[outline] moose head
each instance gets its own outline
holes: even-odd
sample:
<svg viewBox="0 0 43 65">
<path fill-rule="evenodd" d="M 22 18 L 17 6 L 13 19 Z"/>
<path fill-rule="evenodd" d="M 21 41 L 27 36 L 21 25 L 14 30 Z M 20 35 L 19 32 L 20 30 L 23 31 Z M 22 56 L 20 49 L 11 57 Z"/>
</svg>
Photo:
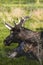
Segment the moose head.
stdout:
<svg viewBox="0 0 43 65">
<path fill-rule="evenodd" d="M 6 37 L 5 41 L 4 39 L 4 43 L 7 47 L 8 46 L 13 42 L 16 43 L 14 42 L 20 43 L 24 40 L 20 38 L 24 38 L 22 37 L 21 36 L 22 31 L 23 27 L 23 23 L 30 17 L 28 16 L 23 17 L 25 18 L 21 18 L 17 24 L 15 22 L 15 26 L 13 26 L 6 22 L 5 25 L 10 31 L 10 35 Z M 23 34 L 24 34 L 24 33 L 23 32 Z"/>
</svg>

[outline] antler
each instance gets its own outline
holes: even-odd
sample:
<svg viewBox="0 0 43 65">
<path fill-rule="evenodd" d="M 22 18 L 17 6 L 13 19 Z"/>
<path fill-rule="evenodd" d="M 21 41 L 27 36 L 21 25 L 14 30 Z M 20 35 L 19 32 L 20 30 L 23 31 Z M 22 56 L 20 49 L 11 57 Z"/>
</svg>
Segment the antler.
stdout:
<svg viewBox="0 0 43 65">
<path fill-rule="evenodd" d="M 14 27 L 10 24 L 6 22 L 5 21 L 5 26 L 10 30 Z"/>
<path fill-rule="evenodd" d="M 15 23 L 14 21 L 15 26 L 17 29 L 23 26 L 24 22 L 29 18 L 31 17 L 28 16 L 24 16 L 26 17 L 21 18 L 18 23 Z M 10 24 L 6 22 L 5 21 L 5 25 L 10 31 L 13 27 L 15 27 Z"/>
<path fill-rule="evenodd" d="M 26 16 L 22 18 L 19 20 L 19 23 L 17 23 L 17 27 L 19 27 L 19 29 L 22 25 L 23 27 L 24 22 L 29 18 L 31 17 L 28 16 Z"/>
</svg>

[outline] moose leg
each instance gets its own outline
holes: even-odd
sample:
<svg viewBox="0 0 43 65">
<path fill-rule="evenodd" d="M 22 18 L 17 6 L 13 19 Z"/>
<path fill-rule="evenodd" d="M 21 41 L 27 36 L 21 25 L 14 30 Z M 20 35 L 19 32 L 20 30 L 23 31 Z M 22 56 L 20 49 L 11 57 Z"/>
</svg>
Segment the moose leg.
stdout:
<svg viewBox="0 0 43 65">
<path fill-rule="evenodd" d="M 17 54 L 16 50 L 15 52 L 14 52 L 8 56 L 10 57 L 8 58 L 14 58 Z"/>
<path fill-rule="evenodd" d="M 29 59 L 30 58 L 31 58 L 35 59 L 40 62 L 40 65 L 42 65 L 42 61 L 40 55 L 41 51 L 40 53 L 40 47 L 38 43 L 38 46 L 34 46 L 30 44 L 31 45 L 27 47 L 29 47 L 29 51 L 28 49 L 26 56 L 28 57 L 30 55 Z"/>
<path fill-rule="evenodd" d="M 42 45 L 38 43 L 38 47 L 37 45 L 38 49 L 37 47 L 38 53 L 39 54 L 37 54 L 40 65 L 42 65 L 41 53 L 42 49 Z"/>
<path fill-rule="evenodd" d="M 9 55 L 9 58 L 16 58 L 21 56 L 25 54 L 22 52 L 23 53 L 16 51 L 13 52 L 13 53 Z"/>
<path fill-rule="evenodd" d="M 32 54 L 34 58 L 38 61 L 39 61 L 40 65 L 42 65 L 42 61 L 41 57 L 40 53 L 41 55 L 41 49 L 42 51 L 41 46 L 38 42 L 38 44 L 35 48 L 34 46 L 34 49 L 31 54 Z"/>
<path fill-rule="evenodd" d="M 21 54 L 20 48 L 19 47 L 15 49 L 14 48 L 14 52 L 10 54 L 9 53 L 9 58 L 14 58 Z"/>
<path fill-rule="evenodd" d="M 42 46 L 38 43 L 37 47 L 36 48 L 36 53 L 34 54 L 35 49 L 33 52 L 35 58 L 39 61 L 40 65 L 42 65 L 42 61 L 41 56 Z"/>
<path fill-rule="evenodd" d="M 24 54 L 23 49 L 24 42 L 22 42 L 19 47 L 15 48 L 13 54 L 12 52 L 9 56 L 9 58 L 14 58 L 18 56 L 20 56 Z"/>
</svg>

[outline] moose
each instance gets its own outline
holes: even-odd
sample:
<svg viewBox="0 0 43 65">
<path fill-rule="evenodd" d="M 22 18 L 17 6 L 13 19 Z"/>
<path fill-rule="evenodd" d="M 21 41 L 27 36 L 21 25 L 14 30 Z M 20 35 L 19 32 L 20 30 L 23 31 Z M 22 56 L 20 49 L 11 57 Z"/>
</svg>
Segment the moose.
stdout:
<svg viewBox="0 0 43 65">
<path fill-rule="evenodd" d="M 18 43 L 18 45 L 14 50 L 14 52 L 9 54 L 9 58 L 14 58 L 19 56 L 24 55 L 28 56 L 33 57 L 37 60 L 39 60 L 41 64 L 41 61 L 40 56 L 43 55 L 43 51 L 42 53 L 43 49 L 43 31 L 41 32 L 39 32 L 33 31 L 24 27 L 23 26 L 24 22 L 31 17 L 27 16 L 24 16 L 26 17 L 21 18 L 18 23 L 15 23 L 14 26 L 10 25 L 9 23 L 5 22 L 5 26 L 10 30 L 10 35 L 5 38 L 7 39 L 4 39 L 4 45 L 7 46 L 11 46 L 9 45 L 13 42 L 14 43 Z"/>
</svg>

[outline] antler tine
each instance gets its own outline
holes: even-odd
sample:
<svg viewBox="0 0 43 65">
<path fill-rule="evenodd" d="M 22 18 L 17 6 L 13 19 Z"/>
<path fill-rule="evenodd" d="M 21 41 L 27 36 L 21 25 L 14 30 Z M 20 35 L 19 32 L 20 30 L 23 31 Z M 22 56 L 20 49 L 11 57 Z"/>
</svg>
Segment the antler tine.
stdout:
<svg viewBox="0 0 43 65">
<path fill-rule="evenodd" d="M 16 23 L 14 21 L 15 26 L 18 28 L 22 27 L 25 21 L 31 17 L 27 16 L 24 16 L 26 17 L 22 17 L 21 20 L 20 18 L 18 23 Z"/>
<path fill-rule="evenodd" d="M 24 16 L 26 17 L 22 17 L 17 24 L 17 28 L 18 26 L 19 28 L 23 26 L 24 22 L 29 18 L 31 17 L 27 16 Z"/>
<path fill-rule="evenodd" d="M 10 24 L 6 22 L 4 22 L 5 26 L 10 30 L 14 27 Z"/>
<path fill-rule="evenodd" d="M 21 19 L 23 20 L 22 24 L 31 17 L 27 16 L 26 16 Z"/>
<path fill-rule="evenodd" d="M 29 16 L 25 16 L 24 19 L 30 18 L 29 17 Z"/>
<path fill-rule="evenodd" d="M 30 16 L 26 16 L 22 18 L 24 19 L 24 21 L 30 18 Z"/>
</svg>

